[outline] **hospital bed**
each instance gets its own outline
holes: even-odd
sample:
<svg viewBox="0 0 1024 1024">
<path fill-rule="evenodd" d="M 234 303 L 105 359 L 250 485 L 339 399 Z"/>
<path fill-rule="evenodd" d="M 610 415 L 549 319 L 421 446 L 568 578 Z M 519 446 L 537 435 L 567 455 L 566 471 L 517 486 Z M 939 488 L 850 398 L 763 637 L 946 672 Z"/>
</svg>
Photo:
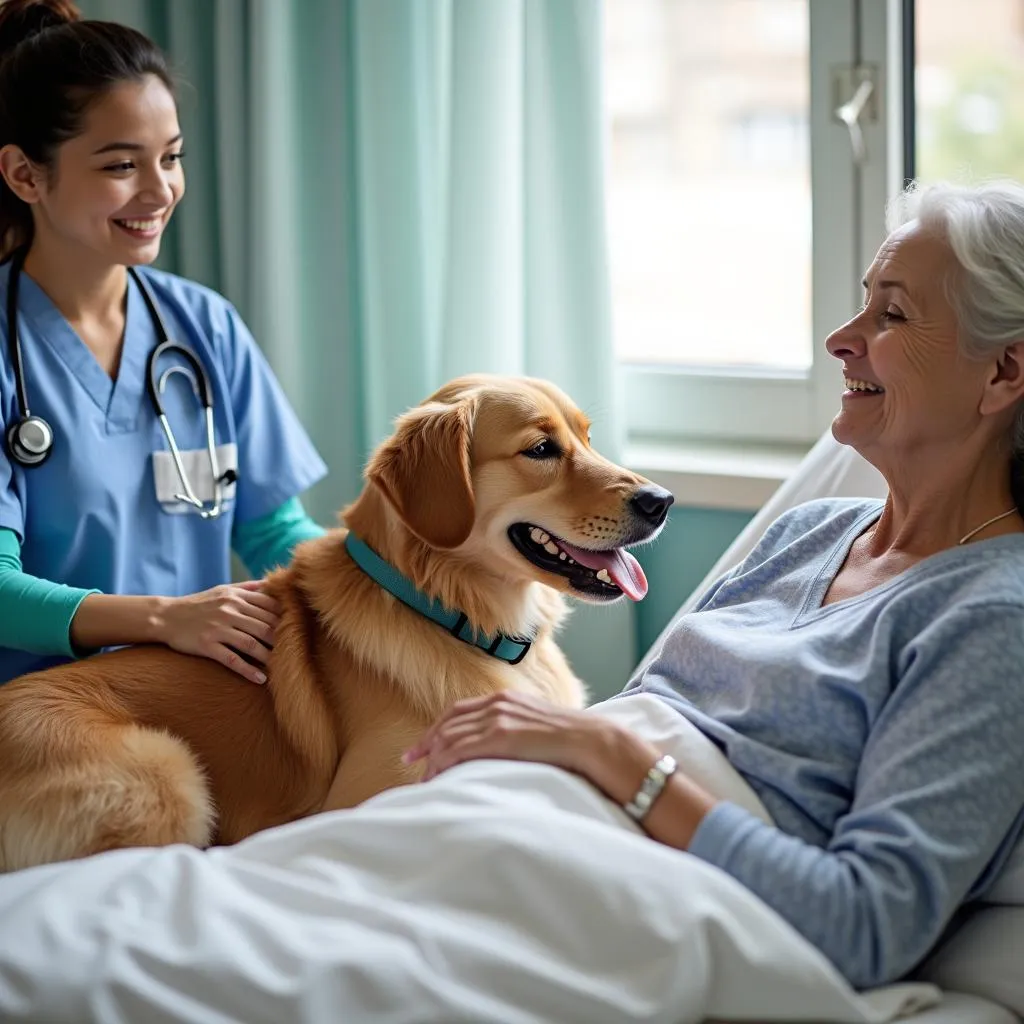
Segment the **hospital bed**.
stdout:
<svg viewBox="0 0 1024 1024">
<path fill-rule="evenodd" d="M 911 984 L 854 994 L 819 953 L 749 892 L 708 864 L 645 839 L 623 813 L 575 776 L 542 765 L 481 761 L 457 767 L 422 787 L 396 789 L 352 812 L 322 815 L 269 831 L 231 848 L 203 852 L 186 847 L 123 851 L 0 877 L 0 1020 L 120 1024 L 361 1021 L 532 1024 L 650 1022 L 827 1021 L 874 1024 L 907 1017 L 922 1024 L 1021 1024 L 1024 1009 L 1024 855 L 1012 859 L 994 894 L 1004 905 L 983 908 L 950 937 Z M 882 480 L 855 455 L 825 437 L 714 567 L 712 577 L 742 557 L 767 523 L 788 506 L 816 496 L 882 494 Z"/>
</svg>

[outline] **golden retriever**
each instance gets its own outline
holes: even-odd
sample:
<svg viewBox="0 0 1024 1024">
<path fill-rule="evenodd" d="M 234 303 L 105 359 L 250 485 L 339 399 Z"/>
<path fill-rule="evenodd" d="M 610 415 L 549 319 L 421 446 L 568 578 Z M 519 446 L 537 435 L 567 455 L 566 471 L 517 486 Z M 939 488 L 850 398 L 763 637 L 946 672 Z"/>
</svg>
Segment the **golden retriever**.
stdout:
<svg viewBox="0 0 1024 1024">
<path fill-rule="evenodd" d="M 346 526 L 298 546 L 290 565 L 269 575 L 268 590 L 283 606 L 264 686 L 248 685 L 215 661 L 152 645 L 127 648 L 24 676 L 0 687 L 0 871 L 137 845 L 232 843 L 265 828 L 325 810 L 354 805 L 389 787 L 417 780 L 420 768 L 402 765 L 400 754 L 455 700 L 505 689 L 528 691 L 559 704 L 582 707 L 586 694 L 552 637 L 565 613 L 562 593 L 598 602 L 643 595 L 647 586 L 638 563 L 622 547 L 652 538 L 664 522 L 673 495 L 598 455 L 590 446 L 587 419 L 559 389 L 538 379 L 473 376 L 455 380 L 398 419 L 395 434 L 378 448 L 366 466 L 364 491 L 341 515 Z M 425 594 L 466 617 L 461 639 L 392 595 L 354 562 L 345 544 L 349 530 Z M 533 639 L 503 661 L 472 643 L 473 632 Z"/>
</svg>

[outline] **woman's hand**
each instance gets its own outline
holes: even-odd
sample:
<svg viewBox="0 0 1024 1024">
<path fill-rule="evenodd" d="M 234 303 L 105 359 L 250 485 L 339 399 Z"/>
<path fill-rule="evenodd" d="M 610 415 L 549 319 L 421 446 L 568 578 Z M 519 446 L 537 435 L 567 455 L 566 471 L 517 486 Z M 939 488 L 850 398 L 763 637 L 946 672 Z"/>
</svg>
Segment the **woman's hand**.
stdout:
<svg viewBox="0 0 1024 1024">
<path fill-rule="evenodd" d="M 482 758 L 512 759 L 548 763 L 589 777 L 611 723 L 595 715 L 563 708 L 513 690 L 456 702 L 402 758 L 406 764 L 425 760 L 423 782 L 461 762 Z"/>
<path fill-rule="evenodd" d="M 157 635 L 160 641 L 179 652 L 207 657 L 220 663 L 250 681 L 261 684 L 267 679 L 259 667 L 248 662 L 246 657 L 263 666 L 267 662 L 280 614 L 280 606 L 276 600 L 263 592 L 265 580 L 254 580 L 241 583 L 222 585 L 196 594 L 168 600 Z"/>
<path fill-rule="evenodd" d="M 570 770 L 585 778 L 621 807 L 634 796 L 646 774 L 662 754 L 660 750 L 639 735 L 599 714 L 565 709 L 513 691 L 457 702 L 402 757 L 406 764 L 425 760 L 423 782 L 460 763 L 481 757 L 542 762 Z M 653 839 L 686 851 L 700 823 L 717 800 L 678 770 L 669 780 L 662 795 L 656 801 L 642 825 Z"/>
</svg>

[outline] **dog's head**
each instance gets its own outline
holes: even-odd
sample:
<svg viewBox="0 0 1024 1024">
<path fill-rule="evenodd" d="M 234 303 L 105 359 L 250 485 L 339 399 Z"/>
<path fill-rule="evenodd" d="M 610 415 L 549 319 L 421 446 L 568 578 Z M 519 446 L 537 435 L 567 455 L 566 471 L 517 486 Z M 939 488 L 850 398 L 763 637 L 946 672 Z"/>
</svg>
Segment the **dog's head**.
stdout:
<svg viewBox="0 0 1024 1024">
<path fill-rule="evenodd" d="M 381 491 L 402 525 L 431 550 L 449 553 L 511 583 L 536 581 L 586 600 L 604 603 L 626 595 L 637 601 L 646 594 L 647 583 L 639 563 L 624 548 L 652 539 L 661 529 L 674 498 L 670 492 L 600 456 L 590 445 L 588 420 L 563 392 L 544 380 L 479 375 L 456 379 L 398 419 L 395 434 L 376 451 L 367 468 L 367 480 Z"/>
</svg>

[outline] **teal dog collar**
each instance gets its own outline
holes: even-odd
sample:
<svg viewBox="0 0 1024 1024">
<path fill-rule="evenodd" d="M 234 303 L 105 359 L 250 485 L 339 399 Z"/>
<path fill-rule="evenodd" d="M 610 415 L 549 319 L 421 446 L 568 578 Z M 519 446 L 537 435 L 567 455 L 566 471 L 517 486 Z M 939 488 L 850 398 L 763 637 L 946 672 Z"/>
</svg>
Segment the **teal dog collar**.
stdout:
<svg viewBox="0 0 1024 1024">
<path fill-rule="evenodd" d="M 346 550 L 363 572 L 404 604 L 439 625 L 456 638 L 489 654 L 511 665 L 520 663 L 529 651 L 533 640 L 500 633 L 489 635 L 477 632 L 469 622 L 465 613 L 447 608 L 442 602 L 423 593 L 405 576 L 383 559 L 349 530 L 345 540 Z"/>
</svg>

